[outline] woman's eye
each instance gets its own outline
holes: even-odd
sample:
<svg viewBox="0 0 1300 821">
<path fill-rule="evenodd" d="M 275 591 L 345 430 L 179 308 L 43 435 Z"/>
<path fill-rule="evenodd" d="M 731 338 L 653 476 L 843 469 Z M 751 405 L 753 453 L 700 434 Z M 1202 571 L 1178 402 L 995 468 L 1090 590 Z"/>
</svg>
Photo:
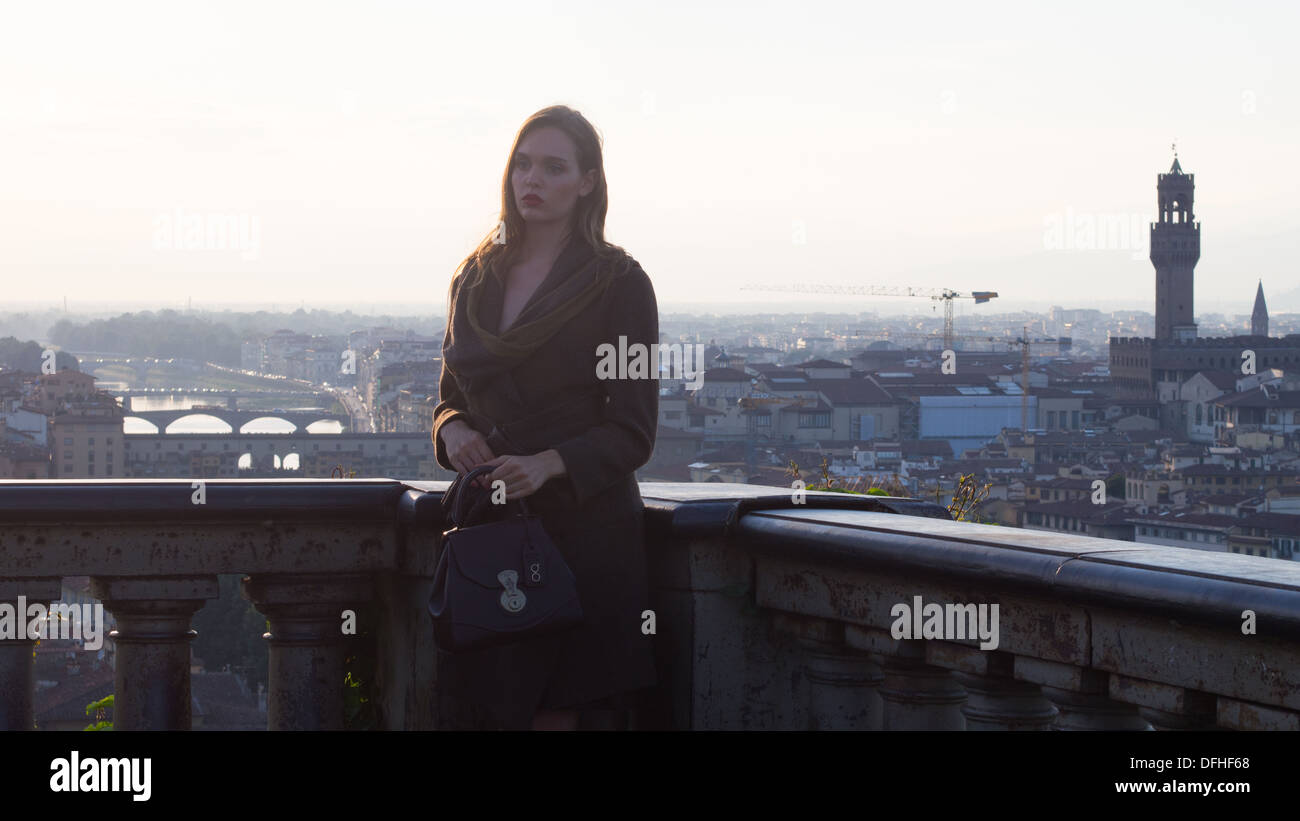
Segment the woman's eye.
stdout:
<svg viewBox="0 0 1300 821">
<path fill-rule="evenodd" d="M 563 167 L 558 165 L 552 165 L 551 170 L 555 173 L 560 173 L 563 169 Z"/>
</svg>

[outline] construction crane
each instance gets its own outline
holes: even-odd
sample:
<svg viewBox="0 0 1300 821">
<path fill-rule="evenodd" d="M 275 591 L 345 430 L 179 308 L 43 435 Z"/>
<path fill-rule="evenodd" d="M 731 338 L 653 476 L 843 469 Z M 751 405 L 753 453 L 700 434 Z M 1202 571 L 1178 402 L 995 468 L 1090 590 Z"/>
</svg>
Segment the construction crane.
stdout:
<svg viewBox="0 0 1300 821">
<path fill-rule="evenodd" d="M 968 294 L 945 288 L 933 288 L 902 286 L 860 286 L 819 283 L 791 283 L 787 284 L 759 284 L 746 286 L 741 290 L 753 290 L 828 294 L 927 298 L 944 304 L 944 349 L 951 349 L 954 336 L 953 321 L 953 300 L 958 299 L 974 299 L 976 304 L 981 304 L 999 296 L 995 291 L 974 291 Z"/>
<path fill-rule="evenodd" d="M 1030 340 L 1028 326 L 1025 326 L 1023 336 L 1013 340 L 1002 340 L 1010 344 L 1020 344 L 1022 354 L 1021 409 L 1021 432 L 1025 435 L 1028 431 L 1028 417 L 1029 379 L 1031 352 L 1034 346 L 1039 346 L 1041 353 L 1041 346 L 1050 345 L 1055 346 L 1055 353 L 1059 354 L 1072 347 L 1072 338 L 1066 337 L 1049 340 Z"/>
</svg>

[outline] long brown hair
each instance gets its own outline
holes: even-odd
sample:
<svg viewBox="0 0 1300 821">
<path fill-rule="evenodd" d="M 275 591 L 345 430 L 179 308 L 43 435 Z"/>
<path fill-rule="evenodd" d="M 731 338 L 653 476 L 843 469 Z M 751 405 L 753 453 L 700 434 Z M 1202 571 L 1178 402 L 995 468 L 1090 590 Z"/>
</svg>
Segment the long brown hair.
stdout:
<svg viewBox="0 0 1300 821">
<path fill-rule="evenodd" d="M 506 271 L 518 255 L 526 224 L 518 209 L 510 181 L 515 155 L 522 140 L 531 132 L 544 126 L 554 126 L 568 135 L 574 142 L 579 173 L 583 174 L 594 168 L 598 171 L 592 191 L 579 198 L 574 208 L 573 227 L 602 258 L 617 259 L 625 253 L 624 249 L 605 240 L 604 226 L 608 205 L 608 192 L 603 163 L 602 138 L 592 124 L 578 111 L 564 105 L 553 105 L 536 112 L 527 119 L 518 131 L 510 150 L 502 180 L 502 201 L 499 221 L 503 221 L 507 243 L 501 245 L 496 242 L 498 227 L 493 228 L 457 269 L 458 276 L 473 261 L 479 273 L 491 270 Z"/>
</svg>

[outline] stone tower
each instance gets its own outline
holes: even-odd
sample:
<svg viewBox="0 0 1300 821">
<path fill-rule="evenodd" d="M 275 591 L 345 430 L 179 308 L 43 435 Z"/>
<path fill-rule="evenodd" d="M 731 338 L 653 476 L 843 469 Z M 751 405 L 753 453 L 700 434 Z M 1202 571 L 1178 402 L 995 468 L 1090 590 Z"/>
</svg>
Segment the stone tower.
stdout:
<svg viewBox="0 0 1300 821">
<path fill-rule="evenodd" d="M 1262 279 L 1257 288 L 1257 292 L 1251 319 L 1251 334 L 1254 336 L 1268 336 L 1268 314 L 1264 296 L 1262 289 Z"/>
<path fill-rule="evenodd" d="M 1194 189 L 1194 175 L 1184 174 L 1176 156 L 1170 172 L 1158 175 L 1158 222 L 1151 224 L 1150 255 L 1156 274 L 1155 335 L 1157 342 L 1196 338 L 1193 308 L 1194 282 L 1194 268 L 1200 257 L 1200 224 L 1194 221 L 1193 203 Z"/>
</svg>

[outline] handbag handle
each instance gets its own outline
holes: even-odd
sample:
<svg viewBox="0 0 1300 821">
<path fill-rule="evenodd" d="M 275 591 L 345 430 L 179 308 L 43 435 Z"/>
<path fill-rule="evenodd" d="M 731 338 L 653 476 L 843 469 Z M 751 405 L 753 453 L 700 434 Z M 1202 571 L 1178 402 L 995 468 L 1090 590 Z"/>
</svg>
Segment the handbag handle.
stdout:
<svg viewBox="0 0 1300 821">
<path fill-rule="evenodd" d="M 466 514 L 468 490 L 476 479 L 490 474 L 495 470 L 495 466 L 482 465 L 474 468 L 456 479 L 448 490 L 449 498 L 447 505 L 450 509 L 453 526 L 461 527 Z M 521 509 L 522 515 L 531 515 L 525 499 L 513 500 L 518 503 Z"/>
</svg>

